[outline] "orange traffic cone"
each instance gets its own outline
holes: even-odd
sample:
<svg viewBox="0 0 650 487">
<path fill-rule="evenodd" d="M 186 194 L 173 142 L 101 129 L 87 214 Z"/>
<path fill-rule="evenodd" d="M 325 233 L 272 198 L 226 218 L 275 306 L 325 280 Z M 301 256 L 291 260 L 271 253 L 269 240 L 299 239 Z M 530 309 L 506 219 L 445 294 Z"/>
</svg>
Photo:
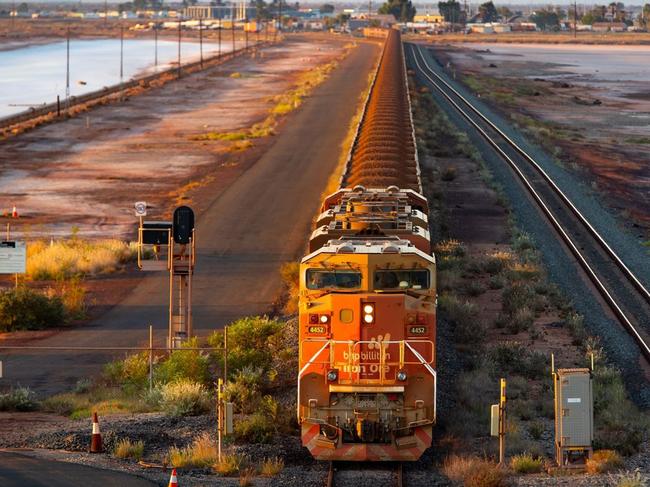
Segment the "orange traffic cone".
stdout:
<svg viewBox="0 0 650 487">
<path fill-rule="evenodd" d="M 93 414 L 92 433 L 90 451 L 90 453 L 100 453 L 103 451 L 102 442 L 99 426 L 97 414 L 95 411 Z"/>
<path fill-rule="evenodd" d="M 17 218 L 19 217 L 16 206 L 14 204 L 12 211 L 12 218 Z"/>
<path fill-rule="evenodd" d="M 177 474 L 175 467 L 172 471 L 168 486 L 169 487 L 178 487 Z"/>
</svg>

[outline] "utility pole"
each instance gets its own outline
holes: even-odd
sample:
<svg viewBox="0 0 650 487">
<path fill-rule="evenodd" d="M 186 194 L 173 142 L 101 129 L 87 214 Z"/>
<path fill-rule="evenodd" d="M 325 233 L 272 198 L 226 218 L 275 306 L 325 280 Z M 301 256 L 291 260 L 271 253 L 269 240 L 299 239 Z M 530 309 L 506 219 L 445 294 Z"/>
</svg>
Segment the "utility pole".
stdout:
<svg viewBox="0 0 650 487">
<path fill-rule="evenodd" d="M 218 56 L 220 59 L 221 55 L 221 40 L 222 36 L 223 20 L 223 16 L 219 18 L 218 40 Z M 220 15 L 223 14 L 222 10 L 221 12 L 220 10 Z"/>
<path fill-rule="evenodd" d="M 178 28 L 178 52 L 177 56 L 178 72 L 178 78 L 182 77 L 181 76 L 181 45 L 182 25 L 182 21 L 179 17 Z"/>
<path fill-rule="evenodd" d="M 248 11 L 244 10 L 244 23 L 245 43 L 245 50 L 247 53 L 248 49 L 248 21 L 247 12 Z"/>
<path fill-rule="evenodd" d="M 203 68 L 203 29 L 202 18 L 199 19 L 199 24 L 200 52 L 200 67 Z"/>
<path fill-rule="evenodd" d="M 369 0 L 368 3 L 368 27 L 370 27 L 371 18 L 372 0 Z"/>
<path fill-rule="evenodd" d="M 120 27 L 120 100 L 122 100 L 123 96 L 123 55 L 124 49 L 123 51 L 124 43 L 124 28 L 122 24 Z"/>
<path fill-rule="evenodd" d="M 231 18 L 231 23 L 232 43 L 232 52 L 234 56 L 234 54 L 236 45 L 235 40 L 235 7 L 233 3 L 232 15 Z"/>
<path fill-rule="evenodd" d="M 106 29 L 107 25 L 107 17 L 108 19 L 107 12 L 108 11 L 107 4 L 107 0 L 105 0 L 104 3 L 104 26 Z"/>
<path fill-rule="evenodd" d="M 67 31 L 66 42 L 66 99 L 65 103 L 66 107 L 66 114 L 68 114 L 69 109 L 70 87 L 70 30 L 68 27 Z"/>
<path fill-rule="evenodd" d="M 154 65 L 157 72 L 158 60 L 158 29 L 159 25 L 157 22 L 154 26 L 154 38 L 155 52 Z"/>
<path fill-rule="evenodd" d="M 279 28 L 278 26 L 280 33 L 282 30 L 282 0 L 279 0 Z"/>
<path fill-rule="evenodd" d="M 577 0 L 574 0 L 574 39 L 577 38 Z"/>
</svg>

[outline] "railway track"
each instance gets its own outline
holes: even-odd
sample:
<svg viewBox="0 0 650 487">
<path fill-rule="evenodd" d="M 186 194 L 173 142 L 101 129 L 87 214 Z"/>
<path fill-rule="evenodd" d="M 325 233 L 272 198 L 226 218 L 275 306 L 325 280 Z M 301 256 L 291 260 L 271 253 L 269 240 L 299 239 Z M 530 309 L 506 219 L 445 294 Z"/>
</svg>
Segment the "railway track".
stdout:
<svg viewBox="0 0 650 487">
<path fill-rule="evenodd" d="M 359 464 L 344 462 L 330 462 L 329 465 L 326 487 L 356 487 L 364 485 L 368 485 L 386 487 L 393 485 L 397 487 L 405 487 L 404 475 L 402 462 L 395 462 L 386 469 L 383 463 L 378 467 L 376 463 L 372 465 L 372 470 L 365 468 L 359 468 Z"/>
<path fill-rule="evenodd" d="M 643 357 L 650 363 L 650 291 L 568 197 L 555 182 L 533 158 L 436 71 L 420 46 L 408 44 L 406 48 L 416 68 L 435 90 L 477 131 L 502 159 L 506 161 L 539 209 L 554 228 L 598 292 L 603 301 L 637 344 Z"/>
<path fill-rule="evenodd" d="M 411 110 L 411 106 L 407 87 L 406 68 L 402 42 L 398 31 L 391 31 L 388 36 L 381 57 L 350 152 L 340 184 L 341 188 L 361 185 L 370 188 L 383 188 L 394 185 L 402 189 L 411 189 L 421 193 L 420 173 Z"/>
</svg>

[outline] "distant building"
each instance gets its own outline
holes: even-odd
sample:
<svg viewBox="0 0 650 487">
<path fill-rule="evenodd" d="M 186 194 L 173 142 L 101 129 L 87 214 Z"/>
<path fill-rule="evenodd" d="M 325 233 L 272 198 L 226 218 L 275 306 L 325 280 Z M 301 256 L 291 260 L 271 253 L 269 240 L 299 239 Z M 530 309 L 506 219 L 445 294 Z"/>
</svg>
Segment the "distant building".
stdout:
<svg viewBox="0 0 650 487">
<path fill-rule="evenodd" d="M 441 24 L 444 20 L 444 16 L 437 14 L 431 14 L 427 13 L 422 15 L 415 15 L 413 21 L 414 23 Z"/>
<path fill-rule="evenodd" d="M 595 22 L 592 26 L 594 32 L 609 32 L 607 31 L 616 32 L 623 32 L 627 30 L 627 24 L 620 22 Z"/>
<path fill-rule="evenodd" d="M 199 5 L 189 6 L 183 10 L 183 17 L 190 19 L 201 19 L 206 20 L 231 18 L 242 19 L 246 17 L 249 18 L 255 18 L 256 14 L 256 8 L 242 4 L 233 5 L 220 5 L 216 6 L 204 5 Z"/>
</svg>

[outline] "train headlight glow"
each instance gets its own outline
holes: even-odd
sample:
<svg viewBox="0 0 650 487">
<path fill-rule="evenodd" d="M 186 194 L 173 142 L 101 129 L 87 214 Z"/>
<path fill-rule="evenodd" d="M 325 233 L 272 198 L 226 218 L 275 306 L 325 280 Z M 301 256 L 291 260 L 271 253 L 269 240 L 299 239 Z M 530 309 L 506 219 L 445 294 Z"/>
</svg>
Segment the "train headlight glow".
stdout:
<svg viewBox="0 0 650 487">
<path fill-rule="evenodd" d="M 363 312 L 363 322 L 366 324 L 370 324 L 374 323 L 375 319 L 375 308 L 374 304 L 370 303 L 367 303 L 362 306 Z"/>
<path fill-rule="evenodd" d="M 328 371 L 327 376 L 327 380 L 331 382 L 333 382 L 337 380 L 338 378 L 338 370 L 334 369 L 332 369 Z"/>
<path fill-rule="evenodd" d="M 397 380 L 403 382 L 407 380 L 407 375 L 406 371 L 402 370 L 401 370 L 399 371 L 398 371 L 396 376 Z"/>
<path fill-rule="evenodd" d="M 320 315 L 320 322 L 324 324 L 327 324 L 329 321 L 329 316 L 327 315 Z"/>
</svg>

